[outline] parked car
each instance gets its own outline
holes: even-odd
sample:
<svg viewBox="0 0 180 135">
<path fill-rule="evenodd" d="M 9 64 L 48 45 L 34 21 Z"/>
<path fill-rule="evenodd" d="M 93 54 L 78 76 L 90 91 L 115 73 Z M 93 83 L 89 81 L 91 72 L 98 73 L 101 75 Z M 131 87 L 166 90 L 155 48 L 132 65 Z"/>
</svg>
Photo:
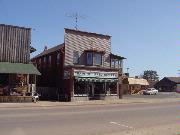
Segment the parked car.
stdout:
<svg viewBox="0 0 180 135">
<path fill-rule="evenodd" d="M 154 95 L 158 94 L 158 90 L 154 88 L 149 88 L 143 91 L 144 96 L 145 95 Z"/>
</svg>

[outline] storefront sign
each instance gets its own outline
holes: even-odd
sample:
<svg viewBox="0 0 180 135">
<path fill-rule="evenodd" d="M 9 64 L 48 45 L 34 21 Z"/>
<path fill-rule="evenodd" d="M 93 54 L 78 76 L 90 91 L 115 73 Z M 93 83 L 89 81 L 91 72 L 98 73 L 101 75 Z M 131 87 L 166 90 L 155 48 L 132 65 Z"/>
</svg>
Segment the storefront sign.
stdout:
<svg viewBox="0 0 180 135">
<path fill-rule="evenodd" d="M 118 72 L 108 72 L 94 71 L 80 70 L 74 70 L 74 76 L 77 77 L 82 77 L 87 78 L 85 77 L 94 78 L 102 78 L 106 79 L 107 78 L 112 79 L 110 78 L 114 79 L 112 78 L 118 78 Z"/>
</svg>

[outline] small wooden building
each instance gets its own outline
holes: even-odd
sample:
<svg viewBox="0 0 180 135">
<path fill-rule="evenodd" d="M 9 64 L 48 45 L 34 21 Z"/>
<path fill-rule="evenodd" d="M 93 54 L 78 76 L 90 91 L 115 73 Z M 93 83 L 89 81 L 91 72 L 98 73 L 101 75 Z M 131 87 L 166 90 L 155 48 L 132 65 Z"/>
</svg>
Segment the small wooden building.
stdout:
<svg viewBox="0 0 180 135">
<path fill-rule="evenodd" d="M 162 92 L 175 92 L 177 88 L 177 85 L 180 84 L 180 77 L 165 77 L 162 79 L 154 85 L 155 88 Z"/>
<path fill-rule="evenodd" d="M 23 95 L 27 92 L 28 92 L 29 79 L 29 75 L 40 75 L 40 73 L 33 64 L 30 63 L 30 52 L 36 51 L 30 46 L 31 40 L 31 29 L 22 27 L 9 25 L 1 24 L 0 25 L 0 95 L 0 99 L 6 99 L 6 103 L 8 101 L 6 96 L 11 96 L 11 97 L 8 98 L 12 101 L 12 96 L 18 96 Z M 5 100 L 0 100 L 1 103 Z"/>
<path fill-rule="evenodd" d="M 37 64 L 38 69 L 41 71 L 42 75 L 38 77 L 37 84 L 39 88 L 39 92 L 47 98 L 54 99 L 63 99 L 68 101 L 79 100 L 101 99 L 110 98 L 117 98 L 121 97 L 121 93 L 119 89 L 120 82 L 121 76 L 123 72 L 123 61 L 124 57 L 118 56 L 111 53 L 111 36 L 107 35 L 100 34 L 70 29 L 65 28 L 65 36 L 64 43 L 49 49 L 45 50 L 41 53 L 33 58 L 32 61 Z"/>
<path fill-rule="evenodd" d="M 145 79 L 138 78 L 134 78 L 130 77 L 132 78 L 124 78 L 123 81 L 123 88 L 124 94 L 141 94 L 139 93 L 141 90 L 145 90 L 149 85 L 148 81 Z"/>
</svg>

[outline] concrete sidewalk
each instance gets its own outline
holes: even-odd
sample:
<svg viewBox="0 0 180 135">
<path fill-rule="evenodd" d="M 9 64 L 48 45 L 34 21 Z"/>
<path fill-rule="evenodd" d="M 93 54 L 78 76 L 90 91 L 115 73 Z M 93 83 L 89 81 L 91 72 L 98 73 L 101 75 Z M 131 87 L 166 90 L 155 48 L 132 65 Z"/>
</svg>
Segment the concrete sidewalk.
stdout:
<svg viewBox="0 0 180 135">
<path fill-rule="evenodd" d="M 169 98 L 157 99 L 141 98 L 127 98 L 126 96 L 126 98 L 114 100 L 100 100 L 84 101 L 67 102 L 58 102 L 44 101 L 40 101 L 36 103 L 0 103 L 0 108 L 21 108 L 38 107 L 49 107 L 72 106 L 77 106 L 94 105 L 102 105 L 119 104 L 123 104 L 146 103 L 163 103 L 176 102 L 180 101 L 180 98 Z"/>
</svg>

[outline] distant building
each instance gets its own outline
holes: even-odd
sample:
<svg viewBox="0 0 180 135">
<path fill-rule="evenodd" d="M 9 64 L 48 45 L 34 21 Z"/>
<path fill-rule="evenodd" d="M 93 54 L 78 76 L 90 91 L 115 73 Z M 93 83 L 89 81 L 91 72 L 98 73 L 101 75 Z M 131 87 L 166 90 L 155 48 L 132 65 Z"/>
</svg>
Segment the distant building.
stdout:
<svg viewBox="0 0 180 135">
<path fill-rule="evenodd" d="M 37 80 L 37 84 L 39 88 L 39 91 L 44 98 L 48 99 L 63 100 L 63 99 L 67 101 L 80 100 L 102 99 L 109 98 L 118 98 L 122 95 L 120 90 L 121 78 L 123 71 L 123 60 L 125 58 L 111 53 L 111 36 L 94 33 L 76 30 L 70 29 L 65 28 L 64 43 L 49 49 L 46 49 L 41 53 L 33 58 L 32 61 L 37 64 L 38 69 L 41 71 L 42 75 Z"/>
<path fill-rule="evenodd" d="M 153 86 L 160 91 L 165 92 L 172 92 L 176 91 L 177 85 L 180 84 L 180 77 L 165 77 L 162 79 Z"/>
<path fill-rule="evenodd" d="M 136 78 L 128 77 L 130 78 L 124 78 L 123 81 L 123 90 L 124 92 L 122 93 L 127 94 L 136 94 L 140 92 L 142 90 L 144 90 L 149 87 L 149 84 L 147 80 L 146 79 Z"/>
</svg>

